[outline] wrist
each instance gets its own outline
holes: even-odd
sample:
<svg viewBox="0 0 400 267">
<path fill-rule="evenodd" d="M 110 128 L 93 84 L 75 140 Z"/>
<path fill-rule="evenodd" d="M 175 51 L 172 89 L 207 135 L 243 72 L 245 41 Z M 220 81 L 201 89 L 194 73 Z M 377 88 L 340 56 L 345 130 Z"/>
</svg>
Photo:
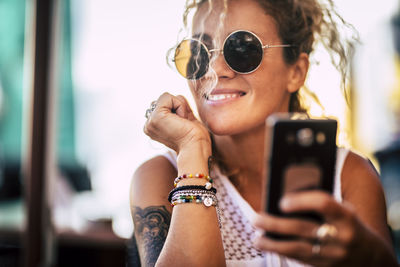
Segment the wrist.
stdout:
<svg viewBox="0 0 400 267">
<path fill-rule="evenodd" d="M 198 141 L 200 142 L 193 143 L 184 147 L 178 152 L 177 159 L 178 175 L 181 175 L 185 173 L 201 173 L 208 176 L 209 172 L 208 159 L 212 155 L 211 142 L 203 141 Z"/>
</svg>

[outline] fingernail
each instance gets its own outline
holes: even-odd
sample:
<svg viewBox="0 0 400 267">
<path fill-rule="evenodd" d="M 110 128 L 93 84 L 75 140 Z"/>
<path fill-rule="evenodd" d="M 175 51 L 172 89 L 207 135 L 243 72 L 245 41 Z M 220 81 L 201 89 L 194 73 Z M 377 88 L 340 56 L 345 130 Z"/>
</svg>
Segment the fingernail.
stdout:
<svg viewBox="0 0 400 267">
<path fill-rule="evenodd" d="M 254 237 L 252 241 L 255 248 L 258 249 L 259 249 L 259 246 L 260 240 L 263 234 L 261 230 L 257 230 L 255 233 Z"/>
<path fill-rule="evenodd" d="M 258 239 L 259 238 L 263 236 L 263 231 L 260 229 L 256 229 L 254 237 Z"/>
<path fill-rule="evenodd" d="M 262 220 L 262 215 L 258 213 L 256 213 L 249 218 L 251 224 L 256 225 L 254 224 L 258 224 L 259 221 Z"/>
<path fill-rule="evenodd" d="M 283 197 L 280 201 L 280 208 L 282 209 L 286 209 L 290 206 L 290 202 L 288 198 L 287 197 Z"/>
<path fill-rule="evenodd" d="M 252 216 L 250 216 L 249 220 L 252 225 L 254 225 L 256 220 L 257 215 L 255 214 Z"/>
</svg>

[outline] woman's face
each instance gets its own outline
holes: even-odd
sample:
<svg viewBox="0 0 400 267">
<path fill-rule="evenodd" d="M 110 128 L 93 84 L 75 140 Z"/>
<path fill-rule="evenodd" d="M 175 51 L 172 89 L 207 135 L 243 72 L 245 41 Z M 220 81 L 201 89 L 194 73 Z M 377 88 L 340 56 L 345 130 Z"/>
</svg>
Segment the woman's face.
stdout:
<svg viewBox="0 0 400 267">
<path fill-rule="evenodd" d="M 239 74 L 231 70 L 225 62 L 223 57 L 220 53 L 210 66 L 218 78 L 216 85 L 212 87 L 211 95 L 207 98 L 201 88 L 210 84 L 211 75 L 207 75 L 195 82 L 189 81 L 190 88 L 195 99 L 200 117 L 210 130 L 217 135 L 230 135 L 239 134 L 264 125 L 266 117 L 275 112 L 287 112 L 290 94 L 288 84 L 290 79 L 289 70 L 291 66 L 286 64 L 283 59 L 283 48 L 264 49 L 264 57 L 259 67 L 255 72 L 248 74 Z M 215 48 L 221 48 L 223 40 L 231 33 L 237 30 L 247 30 L 256 34 L 261 40 L 263 44 L 281 44 L 275 22 L 255 1 L 247 0 L 240 0 L 230 1 L 222 29 L 217 29 L 220 22 L 220 14 L 222 10 L 222 0 L 214 0 L 211 12 L 207 2 L 202 5 L 196 14 L 193 21 L 193 37 L 204 33 L 205 44 L 208 37 L 212 40 L 219 40 Z"/>
</svg>

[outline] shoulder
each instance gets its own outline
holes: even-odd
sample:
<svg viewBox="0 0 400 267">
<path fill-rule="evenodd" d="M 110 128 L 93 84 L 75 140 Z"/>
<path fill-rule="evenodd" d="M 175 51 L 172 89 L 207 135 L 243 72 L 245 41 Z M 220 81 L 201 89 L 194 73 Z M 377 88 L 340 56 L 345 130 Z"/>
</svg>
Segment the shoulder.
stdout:
<svg viewBox="0 0 400 267">
<path fill-rule="evenodd" d="M 167 198 L 168 194 L 173 187 L 173 182 L 177 174 L 177 170 L 175 168 L 167 158 L 163 156 L 157 156 L 140 165 L 135 172 L 132 179 L 130 193 L 131 206 L 139 206 L 143 207 L 155 205 L 169 205 Z"/>
<path fill-rule="evenodd" d="M 368 159 L 350 151 L 344 163 L 342 174 L 342 195 L 345 202 L 350 203 L 358 217 L 367 225 L 374 229 L 388 240 L 390 239 L 387 226 L 385 197 L 378 173 L 372 164 Z"/>
<path fill-rule="evenodd" d="M 354 152 L 349 151 L 343 165 L 342 174 L 342 193 L 345 200 L 350 195 L 354 195 L 355 191 L 372 190 L 382 191 L 379 175 L 370 160 Z"/>
</svg>

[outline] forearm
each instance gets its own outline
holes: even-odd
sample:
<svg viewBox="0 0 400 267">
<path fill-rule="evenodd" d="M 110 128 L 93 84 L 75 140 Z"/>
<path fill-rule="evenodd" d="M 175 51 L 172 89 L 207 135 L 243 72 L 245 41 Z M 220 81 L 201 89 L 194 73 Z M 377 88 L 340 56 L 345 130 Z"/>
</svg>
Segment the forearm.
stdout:
<svg viewBox="0 0 400 267">
<path fill-rule="evenodd" d="M 224 266 L 225 262 L 224 253 L 217 215 L 215 207 L 207 207 L 202 204 L 186 203 L 174 206 L 168 235 L 161 253 L 157 262 L 157 266 L 171 266 L 172 262 L 176 266 Z M 179 152 L 177 161 L 179 174 L 188 173 L 199 173 L 208 174 L 208 158 L 211 154 L 211 147 L 203 144 L 196 144 Z M 183 179 L 178 186 L 192 184 L 202 185 L 206 183 L 206 179 Z"/>
<path fill-rule="evenodd" d="M 175 207 L 173 213 L 168 236 L 158 260 L 156 266 L 189 266 L 224 266 L 225 262 L 221 235 L 219 230 L 215 208 L 207 208 L 202 205 L 194 204 L 186 204 Z"/>
</svg>

